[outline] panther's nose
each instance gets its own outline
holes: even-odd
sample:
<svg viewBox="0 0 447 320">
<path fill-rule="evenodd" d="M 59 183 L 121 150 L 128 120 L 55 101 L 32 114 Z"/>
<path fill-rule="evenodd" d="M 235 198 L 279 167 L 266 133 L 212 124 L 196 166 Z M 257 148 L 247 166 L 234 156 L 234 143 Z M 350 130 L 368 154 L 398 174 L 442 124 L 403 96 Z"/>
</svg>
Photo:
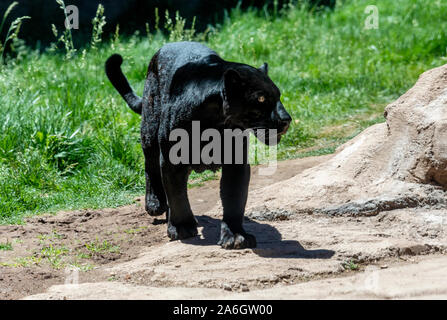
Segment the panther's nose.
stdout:
<svg viewBox="0 0 447 320">
<path fill-rule="evenodd" d="M 284 107 L 280 101 L 277 104 L 276 110 L 279 120 L 279 126 L 281 129 L 281 133 L 279 134 L 285 134 L 287 131 L 289 127 L 292 120 L 291 116 L 289 114 Z"/>
<path fill-rule="evenodd" d="M 286 126 L 288 127 L 290 124 L 292 120 L 289 114 L 287 114 L 287 117 L 281 118 L 280 121 L 281 125 L 285 127 Z"/>
</svg>

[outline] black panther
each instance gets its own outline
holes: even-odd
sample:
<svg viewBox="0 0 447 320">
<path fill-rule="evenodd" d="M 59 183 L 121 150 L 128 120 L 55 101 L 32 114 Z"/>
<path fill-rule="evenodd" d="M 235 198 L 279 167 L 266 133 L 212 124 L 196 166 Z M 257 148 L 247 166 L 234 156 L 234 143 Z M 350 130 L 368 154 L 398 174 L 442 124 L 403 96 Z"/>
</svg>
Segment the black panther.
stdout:
<svg viewBox="0 0 447 320">
<path fill-rule="evenodd" d="M 169 152 L 175 141 L 169 141 L 170 133 L 175 129 L 183 129 L 190 133 L 193 121 L 200 121 L 200 131 L 212 128 L 221 132 L 225 129 L 253 130 L 254 134 L 265 143 L 276 144 L 288 130 L 291 118 L 280 101 L 280 91 L 268 76 L 268 66 L 265 62 L 259 69 L 245 64 L 225 61 L 214 51 L 199 43 L 193 42 L 177 42 L 164 45 L 150 60 L 142 99 L 135 94 L 121 70 L 122 59 L 120 55 L 114 54 L 106 61 L 105 68 L 108 78 L 133 111 L 142 115 L 141 130 L 141 143 L 145 158 L 146 188 L 145 206 L 148 213 L 154 217 L 167 212 L 168 227 L 167 234 L 173 240 L 189 238 L 197 235 L 197 222 L 193 215 L 187 196 L 187 181 L 191 171 L 201 172 L 206 169 L 215 170 L 222 167 L 222 175 L 220 183 L 220 193 L 223 206 L 223 218 L 219 243 L 225 249 L 256 248 L 256 240 L 254 236 L 246 233 L 243 227 L 243 219 L 250 177 L 250 167 L 245 153 L 243 163 L 216 163 L 206 164 L 202 162 L 194 164 L 182 163 L 174 164 L 170 161 Z M 276 129 L 277 135 L 263 140 L 259 135 L 260 129 Z"/>
</svg>

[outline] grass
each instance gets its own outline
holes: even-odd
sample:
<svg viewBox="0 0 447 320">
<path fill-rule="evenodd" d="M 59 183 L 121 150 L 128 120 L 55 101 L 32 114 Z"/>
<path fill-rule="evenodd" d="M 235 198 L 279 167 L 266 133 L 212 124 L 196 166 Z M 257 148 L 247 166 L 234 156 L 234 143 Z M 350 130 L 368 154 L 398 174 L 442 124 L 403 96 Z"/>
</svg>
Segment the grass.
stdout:
<svg viewBox="0 0 447 320">
<path fill-rule="evenodd" d="M 342 267 L 346 270 L 353 271 L 358 271 L 360 267 L 355 261 L 351 259 L 351 260 L 346 261 L 342 263 Z"/>
<path fill-rule="evenodd" d="M 327 153 L 371 124 L 383 121 L 382 113 L 385 105 L 406 91 L 423 71 L 444 64 L 446 60 L 447 30 L 447 3 L 440 1 L 406 0 L 376 0 L 380 15 L 379 29 L 363 30 L 367 0 L 340 1 L 334 11 L 311 12 L 305 7 L 287 7 L 274 16 L 262 10 L 232 11 L 221 25 L 212 27 L 204 34 L 194 35 L 193 31 L 184 29 L 185 23 L 180 17 L 169 22 L 167 35 L 158 32 L 142 36 L 120 37 L 118 33 L 110 39 L 102 39 L 101 30 L 104 21 L 99 10 L 91 48 L 73 48 L 70 43 L 70 33 L 57 33 L 58 41 L 49 52 L 41 53 L 22 47 L 15 47 L 15 57 L 0 67 L 0 224 L 21 223 L 26 215 L 72 209 L 110 207 L 131 203 L 135 195 L 144 194 L 143 156 L 139 144 L 139 116 L 131 112 L 108 82 L 103 71 L 104 60 L 115 51 L 125 57 L 124 71 L 137 92 L 141 94 L 147 65 L 152 55 L 166 42 L 187 39 L 205 42 L 225 59 L 260 66 L 265 60 L 269 63 L 270 75 L 281 90 L 283 102 L 295 121 L 280 145 L 279 154 L 281 159 Z M 191 185 L 197 184 L 201 176 L 193 176 Z"/>
<path fill-rule="evenodd" d="M 120 251 L 120 247 L 116 245 L 114 245 L 106 240 L 102 241 L 104 242 L 100 242 L 97 240 L 85 244 L 86 249 L 90 252 L 94 254 L 97 253 L 107 253 L 105 252 L 112 253 L 119 253 Z"/>
<path fill-rule="evenodd" d="M 63 261 L 63 257 L 67 254 L 69 250 L 66 247 L 62 246 L 54 246 L 51 244 L 48 246 L 46 246 L 41 249 L 40 253 L 40 257 L 42 258 L 46 258 L 50 264 L 54 269 L 59 269 L 65 265 Z"/>
<path fill-rule="evenodd" d="M 16 258 L 14 263 L 9 264 L 7 263 L 2 264 L 5 266 L 14 267 L 29 267 L 35 265 L 39 265 L 41 262 L 42 258 L 35 255 L 31 255 L 33 256 L 20 257 Z"/>
<path fill-rule="evenodd" d="M 8 240 L 6 243 L 0 243 L 0 250 L 6 251 L 10 251 L 14 249 L 13 248 L 12 243 L 11 244 Z"/>
<path fill-rule="evenodd" d="M 141 226 L 143 227 L 133 228 L 132 228 L 124 230 L 124 232 L 130 235 L 134 235 L 142 232 L 146 230 L 147 230 L 147 226 Z"/>
<path fill-rule="evenodd" d="M 84 244 L 80 247 L 76 249 L 71 249 L 64 244 L 55 243 L 55 241 L 63 239 L 63 236 L 54 231 L 50 234 L 42 234 L 37 237 L 39 241 L 39 247 L 34 250 L 32 254 L 20 257 L 15 257 L 13 262 L 0 262 L 0 267 L 14 267 L 18 268 L 22 267 L 26 268 L 37 265 L 47 265 L 56 270 L 60 270 L 69 267 L 78 269 L 80 271 L 88 271 L 93 269 L 94 265 L 90 263 L 89 259 L 96 254 L 113 253 L 120 253 L 120 246 L 114 245 L 106 240 L 100 242 L 98 239 Z M 4 243 L 0 243 L 0 250 L 13 250 L 12 243 L 8 242 Z M 135 229 L 135 233 L 140 231 Z"/>
</svg>

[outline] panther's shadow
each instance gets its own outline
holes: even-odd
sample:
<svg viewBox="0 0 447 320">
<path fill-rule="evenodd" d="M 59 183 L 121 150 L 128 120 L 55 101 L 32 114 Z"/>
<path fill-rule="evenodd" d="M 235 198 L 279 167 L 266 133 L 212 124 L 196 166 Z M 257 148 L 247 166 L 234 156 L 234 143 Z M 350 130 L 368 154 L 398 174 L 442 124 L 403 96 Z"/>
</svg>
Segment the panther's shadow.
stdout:
<svg viewBox="0 0 447 320">
<path fill-rule="evenodd" d="M 293 240 L 282 240 L 282 236 L 276 228 L 268 224 L 262 224 L 250 219 L 245 219 L 244 226 L 247 232 L 256 236 L 257 240 L 257 248 L 251 250 L 259 256 L 267 258 L 278 258 L 321 259 L 330 259 L 335 253 L 334 251 L 325 249 L 307 250 L 297 241 Z M 188 244 L 204 246 L 209 245 L 216 245 L 220 234 L 220 220 L 203 215 L 196 217 L 199 223 L 199 227 L 203 227 L 202 236 L 184 240 L 181 241 Z"/>
</svg>

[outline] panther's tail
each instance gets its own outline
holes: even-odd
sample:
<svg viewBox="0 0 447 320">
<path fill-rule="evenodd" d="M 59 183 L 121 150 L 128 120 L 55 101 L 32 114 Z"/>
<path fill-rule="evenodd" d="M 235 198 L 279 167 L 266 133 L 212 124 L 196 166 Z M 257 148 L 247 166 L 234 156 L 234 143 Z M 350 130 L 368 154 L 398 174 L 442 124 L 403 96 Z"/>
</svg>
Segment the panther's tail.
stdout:
<svg viewBox="0 0 447 320">
<path fill-rule="evenodd" d="M 114 54 L 108 58 L 105 64 L 105 70 L 108 78 L 117 91 L 118 91 L 123 98 L 131 109 L 136 113 L 141 114 L 142 110 L 142 99 L 135 94 L 121 70 L 121 65 L 124 59 L 118 54 Z"/>
</svg>

